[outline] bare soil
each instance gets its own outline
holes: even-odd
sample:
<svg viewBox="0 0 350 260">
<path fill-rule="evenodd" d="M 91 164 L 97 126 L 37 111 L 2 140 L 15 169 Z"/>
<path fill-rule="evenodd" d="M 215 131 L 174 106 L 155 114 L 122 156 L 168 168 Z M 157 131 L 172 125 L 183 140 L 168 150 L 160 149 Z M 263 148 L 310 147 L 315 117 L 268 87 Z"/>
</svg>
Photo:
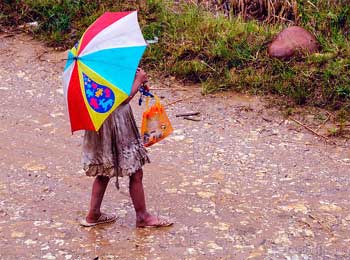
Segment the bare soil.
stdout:
<svg viewBox="0 0 350 260">
<path fill-rule="evenodd" d="M 344 140 L 335 140 L 338 145 L 332 145 L 293 122 L 282 117 L 279 111 L 266 107 L 266 103 L 258 98 L 230 93 L 202 96 L 198 87 L 183 86 L 172 79 L 160 80 L 154 76 L 151 80 L 155 93 L 162 97 L 175 131 L 169 138 L 149 148 L 152 164 L 146 166 L 144 181 L 149 211 L 174 218 L 177 224 L 167 229 L 135 229 L 135 218 L 131 201 L 127 193 L 128 179 L 121 179 L 121 192 L 110 184 L 103 205 L 104 212 L 115 212 L 118 216 L 116 223 L 93 228 L 83 228 L 78 225 L 79 219 L 85 216 L 88 206 L 92 180 L 81 171 L 81 133 L 71 134 L 62 91 L 61 76 L 64 64 L 65 53 L 52 50 L 24 35 L 10 36 L 1 34 L 0 39 L 0 92 L 3 98 L 0 114 L 0 259 L 126 259 L 265 259 L 270 260 L 350 259 L 350 169 L 349 144 Z M 199 121 L 184 120 L 176 114 L 200 111 Z M 135 100 L 134 112 L 139 124 L 142 110 Z"/>
</svg>

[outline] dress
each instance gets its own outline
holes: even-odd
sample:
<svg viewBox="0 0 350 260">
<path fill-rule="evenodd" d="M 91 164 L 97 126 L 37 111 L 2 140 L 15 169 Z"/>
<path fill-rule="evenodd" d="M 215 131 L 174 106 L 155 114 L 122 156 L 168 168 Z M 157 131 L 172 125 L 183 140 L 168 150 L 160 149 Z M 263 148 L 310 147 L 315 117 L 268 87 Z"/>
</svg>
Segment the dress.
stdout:
<svg viewBox="0 0 350 260">
<path fill-rule="evenodd" d="M 131 176 L 145 164 L 150 162 L 147 152 L 141 140 L 140 135 L 131 108 L 129 104 L 123 104 L 118 107 L 105 121 L 98 132 L 94 131 L 85 131 L 83 142 L 82 162 L 85 173 L 89 176 L 95 176 L 100 175 L 112 177 L 117 177 L 116 185 L 119 189 L 118 177 L 127 176 Z"/>
</svg>

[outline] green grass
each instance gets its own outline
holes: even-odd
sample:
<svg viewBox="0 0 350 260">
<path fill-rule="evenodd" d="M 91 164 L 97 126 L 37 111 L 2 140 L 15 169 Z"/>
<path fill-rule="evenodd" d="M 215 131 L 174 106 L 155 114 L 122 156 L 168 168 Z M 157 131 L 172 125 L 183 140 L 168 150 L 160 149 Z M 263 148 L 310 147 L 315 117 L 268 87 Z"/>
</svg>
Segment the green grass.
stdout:
<svg viewBox="0 0 350 260">
<path fill-rule="evenodd" d="M 0 23 L 4 25 L 21 24 L 25 22 L 38 21 L 40 26 L 33 32 L 53 46 L 69 48 L 79 39 L 85 29 L 104 11 L 139 10 L 139 20 L 146 39 L 159 38 L 159 43 L 149 46 L 143 60 L 143 65 L 151 69 L 175 76 L 180 79 L 200 83 L 204 93 L 229 89 L 257 94 L 276 94 L 289 104 L 310 105 L 337 110 L 342 117 L 349 118 L 350 104 L 350 1 L 330 1 L 322 0 L 298 1 L 298 23 L 313 33 L 320 42 L 321 52 L 301 58 L 296 58 L 289 61 L 284 61 L 268 58 L 267 47 L 275 35 L 287 25 L 283 24 L 266 24 L 255 21 L 244 21 L 239 17 L 227 17 L 214 14 L 192 4 L 183 4 L 179 6 L 173 6 L 170 1 L 153 0 L 125 1 L 102 0 L 98 1 L 86 0 L 19 0 L 15 1 L 5 0 L 0 5 Z"/>
<path fill-rule="evenodd" d="M 28 22 L 37 21 L 39 25 L 34 32 L 37 36 L 44 40 L 51 46 L 66 48 L 70 47 L 79 39 L 86 28 L 103 13 L 107 11 L 134 10 L 139 9 L 140 5 L 136 4 L 131 1 L 99 0 L 100 1 L 90 0 L 3 0 L 0 4 L 0 22 L 3 26 L 18 25 Z M 149 3 L 146 8 L 151 8 L 153 4 Z"/>
<path fill-rule="evenodd" d="M 300 13 L 300 23 L 316 35 L 321 45 L 321 52 L 302 58 L 297 58 L 287 62 L 269 58 L 267 54 L 267 45 L 272 39 L 274 35 L 282 29 L 285 25 L 275 25 L 263 24 L 253 21 L 245 22 L 236 17 L 229 19 L 225 17 L 217 17 L 206 11 L 190 5 L 184 6 L 180 16 L 169 11 L 165 16 L 159 18 L 166 27 L 161 36 L 162 42 L 156 46 L 152 46 L 148 56 L 152 57 L 152 53 L 161 53 L 159 57 L 167 57 L 157 62 L 164 71 L 184 79 L 202 83 L 203 89 L 205 93 L 225 89 L 232 89 L 254 93 L 270 93 L 277 94 L 294 103 L 300 105 L 306 104 L 338 110 L 342 108 L 349 109 L 350 99 L 349 93 L 350 79 L 350 44 L 349 40 L 350 16 L 350 8 L 336 1 L 332 4 L 327 1 L 309 1 L 320 8 L 316 9 L 311 5 L 306 6 L 299 3 Z"/>
</svg>

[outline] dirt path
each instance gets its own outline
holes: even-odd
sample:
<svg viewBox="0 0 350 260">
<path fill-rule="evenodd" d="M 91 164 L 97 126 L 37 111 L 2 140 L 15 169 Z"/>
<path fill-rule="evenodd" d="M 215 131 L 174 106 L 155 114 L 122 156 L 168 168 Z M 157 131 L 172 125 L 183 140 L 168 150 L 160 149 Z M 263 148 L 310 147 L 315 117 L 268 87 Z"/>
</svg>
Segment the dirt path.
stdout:
<svg viewBox="0 0 350 260">
<path fill-rule="evenodd" d="M 0 92 L 3 98 L 0 114 L 0 259 L 7 259 L 124 259 L 282 259 L 294 260 L 325 259 L 350 259 L 350 157 L 349 146 L 340 142 L 338 146 L 325 145 L 323 141 L 281 117 L 278 112 L 265 108 L 263 103 L 257 99 L 233 94 L 202 96 L 197 88 L 190 88 L 186 91 L 155 90 L 165 103 L 194 95 L 193 98 L 169 106 L 168 111 L 176 132 L 171 137 L 149 149 L 153 163 L 145 167 L 145 185 L 148 205 L 152 212 L 170 216 L 176 219 L 176 226 L 162 230 L 135 230 L 132 203 L 127 194 L 127 179 L 121 179 L 121 193 L 113 185 L 109 186 L 103 207 L 108 212 L 116 212 L 119 218 L 115 224 L 94 228 L 80 228 L 77 221 L 87 210 L 92 179 L 84 176 L 80 166 L 81 134 L 71 135 L 65 111 L 60 77 L 64 63 L 60 60 L 65 54 L 50 51 L 27 36 L 6 37 L 0 34 Z M 201 111 L 201 121 L 197 122 L 176 118 L 176 114 L 189 111 Z M 134 105 L 135 116 L 140 123 L 141 108 Z M 154 87 L 164 88 L 153 80 Z"/>
</svg>

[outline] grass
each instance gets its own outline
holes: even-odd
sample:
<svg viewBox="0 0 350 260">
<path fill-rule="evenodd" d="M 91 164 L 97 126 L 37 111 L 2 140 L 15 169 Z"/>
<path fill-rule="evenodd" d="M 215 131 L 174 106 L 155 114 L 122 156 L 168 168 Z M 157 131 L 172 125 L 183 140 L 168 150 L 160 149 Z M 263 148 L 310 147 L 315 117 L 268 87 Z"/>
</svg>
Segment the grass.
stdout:
<svg viewBox="0 0 350 260">
<path fill-rule="evenodd" d="M 65 48 L 71 47 L 93 21 L 105 11 L 132 10 L 138 9 L 140 22 L 146 39 L 159 38 L 159 43 L 149 46 L 143 60 L 144 66 L 181 79 L 202 84 L 203 93 L 229 89 L 257 94 L 274 94 L 282 97 L 287 105 L 309 105 L 336 110 L 341 118 L 349 119 L 350 103 L 350 1 L 340 1 L 312 0 L 308 1 L 294 0 L 284 10 L 289 10 L 279 17 L 275 14 L 266 12 L 261 20 L 248 20 L 238 14 L 247 12 L 249 1 L 243 1 L 247 5 L 240 9 L 235 9 L 236 0 L 230 1 L 232 7 L 231 14 L 216 12 L 194 4 L 183 2 L 179 5 L 175 5 L 170 1 L 153 0 L 125 1 L 101 0 L 97 1 L 87 0 L 18 0 L 14 1 L 6 0 L 0 3 L 0 23 L 4 26 L 34 21 L 39 21 L 39 27 L 33 32 L 53 46 L 59 46 Z M 303 26 L 314 34 L 320 42 L 322 50 L 318 53 L 285 61 L 270 58 L 267 54 L 267 47 L 275 35 L 285 27 L 293 23 Z M 281 6 L 278 1 L 262 1 L 263 5 L 275 4 Z"/>
<path fill-rule="evenodd" d="M 137 1 L 91 0 L 3 0 L 0 4 L 0 23 L 4 26 L 18 25 L 30 22 L 37 21 L 40 25 L 32 32 L 36 35 L 47 42 L 51 46 L 66 48 L 71 47 L 81 36 L 84 30 L 103 13 L 107 11 L 132 10 L 142 8 L 142 4 Z M 148 4 L 146 8 L 152 8 L 152 4 Z M 146 14 L 141 17 L 149 14 Z"/>
</svg>

